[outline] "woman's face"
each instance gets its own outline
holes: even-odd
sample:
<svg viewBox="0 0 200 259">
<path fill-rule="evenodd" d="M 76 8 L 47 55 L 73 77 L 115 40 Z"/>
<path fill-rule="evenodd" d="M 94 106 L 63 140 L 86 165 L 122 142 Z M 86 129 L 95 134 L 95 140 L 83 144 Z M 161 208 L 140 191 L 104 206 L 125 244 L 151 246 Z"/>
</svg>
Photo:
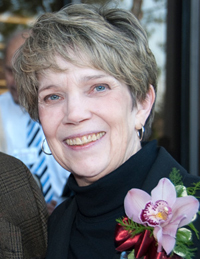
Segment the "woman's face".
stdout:
<svg viewBox="0 0 200 259">
<path fill-rule="evenodd" d="M 138 107 L 132 108 L 132 101 L 130 93 L 126 85 L 121 83 L 113 77 L 102 71 L 87 67 L 78 67 L 58 57 L 57 58 L 57 64 L 66 71 L 57 72 L 52 70 L 46 70 L 44 74 L 40 76 L 39 81 L 40 82 L 38 94 L 39 100 L 39 117 L 48 143 L 52 153 L 55 158 L 64 168 L 73 173 L 77 182 L 81 186 L 88 185 L 102 177 L 117 168 L 141 148 L 136 129 L 141 128 L 141 122 Z"/>
</svg>

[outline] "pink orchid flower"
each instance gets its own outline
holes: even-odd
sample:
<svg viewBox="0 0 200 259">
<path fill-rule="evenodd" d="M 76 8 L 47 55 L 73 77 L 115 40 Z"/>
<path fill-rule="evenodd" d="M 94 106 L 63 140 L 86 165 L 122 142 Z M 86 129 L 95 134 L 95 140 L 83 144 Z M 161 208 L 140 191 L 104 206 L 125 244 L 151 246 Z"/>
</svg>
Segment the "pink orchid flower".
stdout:
<svg viewBox="0 0 200 259">
<path fill-rule="evenodd" d="M 176 235 L 177 229 L 185 225 L 189 224 L 192 220 L 194 216 L 198 211 L 199 207 L 199 202 L 196 198 L 192 196 L 188 196 L 182 197 L 177 198 L 175 187 L 168 178 L 162 178 L 159 182 L 157 186 L 151 191 L 151 196 L 143 190 L 137 189 L 131 189 L 127 194 L 124 203 L 126 216 L 131 219 L 135 222 L 141 224 L 150 226 L 154 228 L 153 234 L 158 243 L 158 247 L 157 252 L 161 252 L 163 248 L 168 255 L 173 249 L 175 245 L 176 239 Z"/>
</svg>

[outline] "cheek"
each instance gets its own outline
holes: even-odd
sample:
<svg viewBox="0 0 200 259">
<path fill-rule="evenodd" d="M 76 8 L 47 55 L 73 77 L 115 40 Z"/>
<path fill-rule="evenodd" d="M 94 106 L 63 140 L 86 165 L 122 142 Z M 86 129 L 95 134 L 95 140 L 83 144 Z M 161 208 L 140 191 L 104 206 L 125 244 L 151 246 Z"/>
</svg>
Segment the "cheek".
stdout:
<svg viewBox="0 0 200 259">
<path fill-rule="evenodd" d="M 136 112 L 136 110 L 132 108 L 132 101 L 130 96 L 128 92 L 127 95 L 125 97 L 118 101 L 119 104 L 117 110 L 114 111 L 112 115 L 113 116 L 115 116 L 115 120 L 118 121 L 119 127 L 126 131 L 130 131 L 129 130 L 133 131 L 134 129 L 134 124 Z"/>
<path fill-rule="evenodd" d="M 55 110 L 51 109 L 49 109 L 45 107 L 39 105 L 38 109 L 39 115 L 39 119 L 43 129 L 45 135 L 47 139 L 50 138 L 54 137 L 56 133 L 58 122 L 59 124 L 59 117 Z"/>
<path fill-rule="evenodd" d="M 135 130 L 135 112 L 136 111 L 132 110 L 131 101 L 129 106 L 129 103 L 125 103 L 123 102 L 124 105 L 118 105 L 117 111 L 116 113 L 116 109 L 112 111 L 112 112 L 109 117 L 107 117 L 108 124 L 110 125 L 112 132 L 111 136 L 113 140 L 114 145 L 121 145 L 121 147 L 126 148 L 127 145 L 132 141 Z"/>
<path fill-rule="evenodd" d="M 45 108 L 41 105 L 38 105 L 38 109 L 39 119 L 43 129 L 43 131 L 46 124 L 45 120 L 46 121 L 48 121 L 48 113 Z"/>
</svg>

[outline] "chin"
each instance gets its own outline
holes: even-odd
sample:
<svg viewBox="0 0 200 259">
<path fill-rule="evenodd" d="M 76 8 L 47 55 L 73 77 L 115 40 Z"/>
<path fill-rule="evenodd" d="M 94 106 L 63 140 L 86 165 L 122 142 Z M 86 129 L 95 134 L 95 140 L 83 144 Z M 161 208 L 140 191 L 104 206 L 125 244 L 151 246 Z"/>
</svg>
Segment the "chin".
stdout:
<svg viewBox="0 0 200 259">
<path fill-rule="evenodd" d="M 84 186 L 89 185 L 103 177 L 107 174 L 109 173 L 104 171 L 105 170 L 100 170 L 99 168 L 98 172 L 96 166 L 95 168 L 92 172 L 90 166 L 87 171 L 86 167 L 83 171 L 83 167 L 79 170 L 75 170 L 74 172 L 74 176 L 79 186 Z"/>
</svg>

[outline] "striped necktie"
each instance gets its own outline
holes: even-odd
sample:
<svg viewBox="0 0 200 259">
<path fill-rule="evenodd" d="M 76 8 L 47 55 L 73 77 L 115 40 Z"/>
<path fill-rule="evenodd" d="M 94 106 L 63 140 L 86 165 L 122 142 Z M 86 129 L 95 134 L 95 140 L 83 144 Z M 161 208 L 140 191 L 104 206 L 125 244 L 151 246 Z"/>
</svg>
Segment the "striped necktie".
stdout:
<svg viewBox="0 0 200 259">
<path fill-rule="evenodd" d="M 35 162 L 29 165 L 28 166 L 31 172 L 39 178 L 42 187 L 42 191 L 46 202 L 50 202 L 53 197 L 53 191 L 50 182 L 50 177 L 48 171 L 48 167 L 45 154 L 42 151 L 41 144 L 44 136 L 41 128 L 39 124 L 31 119 L 29 119 L 27 127 L 27 143 L 28 148 L 32 148 L 36 149 L 36 158 Z"/>
</svg>

